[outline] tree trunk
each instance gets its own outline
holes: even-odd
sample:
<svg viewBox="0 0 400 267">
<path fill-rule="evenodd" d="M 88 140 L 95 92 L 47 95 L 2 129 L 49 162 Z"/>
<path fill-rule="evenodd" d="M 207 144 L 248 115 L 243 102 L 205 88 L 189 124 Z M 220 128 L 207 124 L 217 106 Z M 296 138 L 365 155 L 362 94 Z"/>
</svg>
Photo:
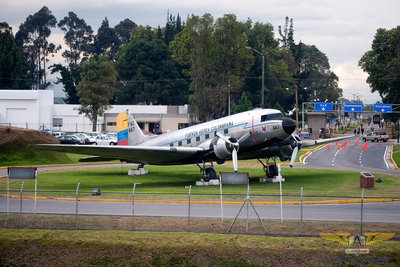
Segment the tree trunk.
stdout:
<svg viewBox="0 0 400 267">
<path fill-rule="evenodd" d="M 95 132 L 97 131 L 97 117 L 95 117 L 92 122 L 93 124 L 92 131 Z"/>
</svg>

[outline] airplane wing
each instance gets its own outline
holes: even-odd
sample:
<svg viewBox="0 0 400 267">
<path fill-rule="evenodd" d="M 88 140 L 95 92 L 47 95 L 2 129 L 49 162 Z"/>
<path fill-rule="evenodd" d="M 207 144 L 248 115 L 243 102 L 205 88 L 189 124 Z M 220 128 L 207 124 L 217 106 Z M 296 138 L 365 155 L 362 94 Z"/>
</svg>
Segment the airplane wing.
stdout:
<svg viewBox="0 0 400 267">
<path fill-rule="evenodd" d="M 80 154 L 94 155 L 104 159 L 118 159 L 136 163 L 160 165 L 186 164 L 198 162 L 202 155 L 206 154 L 207 151 L 199 147 L 170 147 L 148 146 L 111 146 L 89 145 L 67 145 L 42 144 L 32 145 L 37 149 Z"/>
<path fill-rule="evenodd" d="M 336 141 L 338 141 L 353 137 L 355 136 L 353 135 L 349 135 L 345 136 L 332 138 L 322 139 L 312 140 L 308 140 L 300 141 L 301 146 L 304 147 L 312 146 L 314 145 L 328 143 Z"/>
</svg>

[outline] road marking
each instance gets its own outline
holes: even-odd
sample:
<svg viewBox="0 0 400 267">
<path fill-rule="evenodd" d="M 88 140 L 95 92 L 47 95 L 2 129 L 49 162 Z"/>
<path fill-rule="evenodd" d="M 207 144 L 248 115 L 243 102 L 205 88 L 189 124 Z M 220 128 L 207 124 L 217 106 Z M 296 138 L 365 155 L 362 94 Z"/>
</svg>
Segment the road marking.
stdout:
<svg viewBox="0 0 400 267">
<path fill-rule="evenodd" d="M 386 146 L 385 152 L 383 156 L 383 159 L 385 163 L 387 169 L 389 169 L 389 166 L 386 160 L 386 156 L 388 148 L 388 146 Z"/>
</svg>

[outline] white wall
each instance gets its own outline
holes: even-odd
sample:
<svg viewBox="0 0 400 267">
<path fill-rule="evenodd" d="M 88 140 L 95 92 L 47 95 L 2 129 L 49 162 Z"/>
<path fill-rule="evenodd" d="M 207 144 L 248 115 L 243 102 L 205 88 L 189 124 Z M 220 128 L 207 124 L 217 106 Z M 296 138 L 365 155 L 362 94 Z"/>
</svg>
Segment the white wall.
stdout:
<svg viewBox="0 0 400 267">
<path fill-rule="evenodd" d="M 0 125 L 8 125 L 25 128 L 36 129 L 40 129 L 44 126 L 46 128 L 56 130 L 60 130 L 68 132 L 92 132 L 92 124 L 90 120 L 82 114 L 81 116 L 77 109 L 80 105 L 58 104 L 54 104 L 54 91 L 50 90 L 0 90 Z M 168 106 L 150 105 L 116 105 L 111 107 L 106 113 L 117 113 L 124 112 L 128 109 L 130 114 L 132 113 L 139 117 L 142 115 L 153 117 L 160 121 L 162 116 L 168 114 Z M 187 114 L 189 108 L 185 105 L 177 108 L 179 115 Z M 53 119 L 62 119 L 62 127 L 53 127 Z M 98 131 L 101 131 L 101 126 L 104 122 L 104 117 L 98 118 Z"/>
</svg>

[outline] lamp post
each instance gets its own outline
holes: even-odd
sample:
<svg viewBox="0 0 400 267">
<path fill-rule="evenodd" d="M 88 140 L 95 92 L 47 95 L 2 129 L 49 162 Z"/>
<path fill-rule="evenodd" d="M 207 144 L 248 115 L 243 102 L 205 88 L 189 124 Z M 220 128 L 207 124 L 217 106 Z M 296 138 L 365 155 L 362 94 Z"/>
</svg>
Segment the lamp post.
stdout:
<svg viewBox="0 0 400 267">
<path fill-rule="evenodd" d="M 246 46 L 245 48 L 253 51 L 261 55 L 262 57 L 262 76 L 261 93 L 261 108 L 264 108 L 264 78 L 265 60 L 265 55 L 275 50 L 281 49 L 283 47 L 279 46 L 266 52 L 265 54 L 249 46 Z"/>
</svg>

